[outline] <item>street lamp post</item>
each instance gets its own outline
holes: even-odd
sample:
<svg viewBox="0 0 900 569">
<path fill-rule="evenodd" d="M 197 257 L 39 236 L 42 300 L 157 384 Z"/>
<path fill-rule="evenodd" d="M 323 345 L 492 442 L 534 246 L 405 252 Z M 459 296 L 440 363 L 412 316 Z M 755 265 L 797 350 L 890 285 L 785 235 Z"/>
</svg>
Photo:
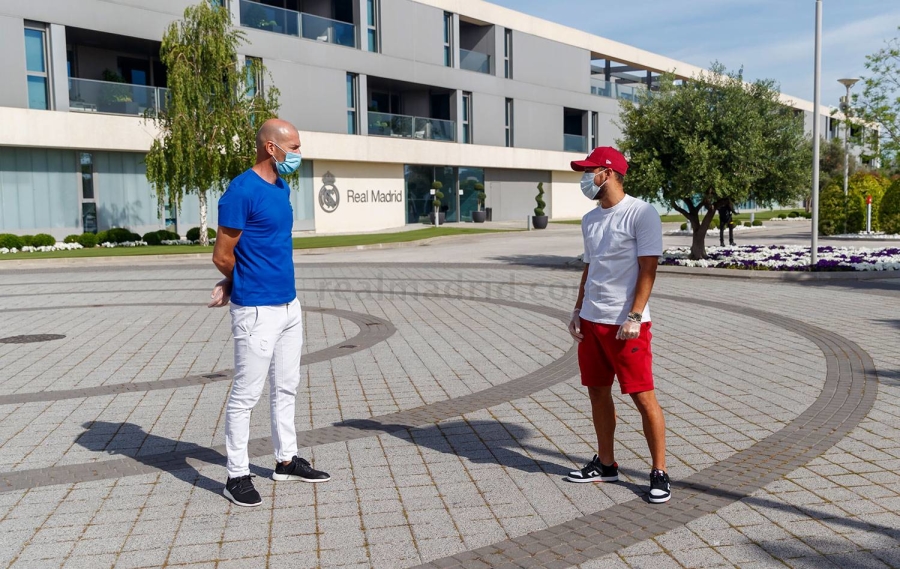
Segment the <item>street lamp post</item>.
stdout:
<svg viewBox="0 0 900 569">
<path fill-rule="evenodd" d="M 820 126 L 821 121 L 820 108 L 820 88 L 821 54 L 822 8 L 822 0 L 816 0 L 815 36 L 814 93 L 813 128 L 813 165 L 812 188 L 812 227 L 811 252 L 811 266 L 816 267 L 818 260 L 818 233 L 819 203 L 819 182 Z"/>
<path fill-rule="evenodd" d="M 837 81 L 846 87 L 846 96 L 841 99 L 840 108 L 845 117 L 844 140 L 844 149 L 845 153 L 844 160 L 844 175 L 843 182 L 844 204 L 844 234 L 847 230 L 846 221 L 846 209 L 848 193 L 849 163 L 849 136 L 850 126 L 849 121 L 851 113 L 850 93 L 852 86 L 860 80 L 857 78 L 844 78 Z"/>
</svg>

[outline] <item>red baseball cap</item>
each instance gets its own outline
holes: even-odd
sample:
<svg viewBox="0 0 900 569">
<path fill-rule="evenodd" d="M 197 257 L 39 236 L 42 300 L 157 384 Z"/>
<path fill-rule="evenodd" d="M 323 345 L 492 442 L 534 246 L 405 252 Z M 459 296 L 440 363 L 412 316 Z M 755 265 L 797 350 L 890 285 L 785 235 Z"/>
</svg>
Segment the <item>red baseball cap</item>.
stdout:
<svg viewBox="0 0 900 569">
<path fill-rule="evenodd" d="M 585 160 L 571 162 L 571 168 L 575 171 L 581 172 L 588 169 L 601 168 L 608 168 L 624 176 L 628 168 L 628 164 L 625 158 L 619 151 L 612 147 L 596 147 Z"/>
</svg>

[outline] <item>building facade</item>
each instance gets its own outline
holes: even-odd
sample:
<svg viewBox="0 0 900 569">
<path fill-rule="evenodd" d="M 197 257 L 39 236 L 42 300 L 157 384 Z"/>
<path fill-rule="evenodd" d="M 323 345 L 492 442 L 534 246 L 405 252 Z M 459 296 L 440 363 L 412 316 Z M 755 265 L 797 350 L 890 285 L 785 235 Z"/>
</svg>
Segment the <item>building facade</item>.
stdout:
<svg viewBox="0 0 900 569">
<path fill-rule="evenodd" d="M 654 89 L 660 72 L 673 71 L 686 80 L 702 70 L 684 63 L 477 0 L 221 0 L 246 37 L 238 64 L 260 59 L 272 76 L 257 79 L 260 90 L 274 83 L 280 91 L 281 116 L 300 128 L 304 160 L 298 189 L 293 192 L 295 231 L 327 234 L 379 230 L 426 222 L 432 209 L 431 186 L 436 179 L 443 184 L 443 212 L 448 223 L 470 223 L 482 185 L 492 220 L 522 220 L 533 213 L 538 184 L 543 183 L 546 214 L 555 219 L 578 218 L 593 205 L 581 195 L 578 176 L 568 166 L 592 147 L 615 144 L 619 98 L 633 98 L 639 89 Z M 167 26 L 181 17 L 190 0 L 43 0 L 36 2 L 0 1 L 0 189 L 0 232 L 67 234 L 125 226 L 139 233 L 166 227 L 182 234 L 200 222 L 197 197 L 186 196 L 181 208 L 157 202 L 146 179 L 143 158 L 156 134 L 142 114 L 166 105 L 166 71 L 159 58 L 160 43 Z M 783 98 L 806 117 L 807 129 L 812 130 L 812 103 Z M 827 109 L 820 118 L 825 136 L 837 136 Z M 216 227 L 215 198 L 211 199 L 209 224 Z"/>
</svg>

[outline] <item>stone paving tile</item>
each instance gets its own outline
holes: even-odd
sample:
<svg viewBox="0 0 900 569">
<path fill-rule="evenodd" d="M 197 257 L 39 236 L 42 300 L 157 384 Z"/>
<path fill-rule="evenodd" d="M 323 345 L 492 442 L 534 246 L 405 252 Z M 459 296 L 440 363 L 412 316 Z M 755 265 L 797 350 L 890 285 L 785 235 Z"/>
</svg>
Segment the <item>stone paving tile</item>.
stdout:
<svg viewBox="0 0 900 569">
<path fill-rule="evenodd" d="M 294 561 L 291 566 L 348 566 L 407 567 L 540 530 L 632 499 L 645 483 L 647 454 L 637 414 L 628 400 L 620 399 L 619 458 L 624 484 L 575 486 L 560 481 L 561 475 L 591 457 L 593 445 L 589 406 L 576 378 L 521 398 L 425 427 L 302 450 L 338 476 L 326 487 L 286 486 L 258 479 L 266 505 L 257 513 L 238 512 L 218 495 L 222 475 L 219 467 L 62 485 L 0 495 L 0 551 L 15 550 L 16 566 L 27 566 L 28 543 L 75 549 L 74 539 L 106 539 L 100 527 L 119 524 L 127 532 L 113 553 L 96 555 L 96 566 L 135 566 L 142 553 L 156 564 L 163 549 L 169 566 L 231 560 L 233 564 Z M 337 283 L 348 282 L 358 289 L 369 279 L 435 278 L 441 280 L 405 284 L 418 291 L 535 301 L 531 282 L 571 286 L 577 276 L 566 271 L 331 267 L 310 269 L 298 284 L 303 304 L 368 313 L 392 322 L 398 333 L 370 350 L 305 367 L 297 418 L 299 429 L 311 429 L 352 418 L 367 418 L 466 395 L 515 379 L 559 359 L 571 343 L 557 320 L 480 302 L 341 292 Z M 898 494 L 892 483 L 900 464 L 900 414 L 893 403 L 900 391 L 897 375 L 885 375 L 872 411 L 846 438 L 789 475 L 740 502 L 611 556 L 595 554 L 580 567 L 764 566 L 773 550 L 790 566 L 897 566 Z M 677 481 L 747 448 L 788 424 L 819 396 L 826 371 L 821 350 L 811 342 L 771 324 L 729 313 L 725 327 L 719 310 L 662 299 L 653 301 L 657 379 L 669 426 L 670 470 Z M 68 337 L 56 345 L 0 346 L 0 394 L 153 380 L 231 368 L 227 313 L 183 307 L 123 307 L 50 310 L 35 296 L 0 297 L 0 310 L 40 307 L 40 311 L 4 313 L 4 325 L 21 334 L 46 325 Z M 221 444 L 227 381 L 194 387 L 0 407 L 0 463 L 4 472 L 46 465 L 70 465 Z M 665 278 L 656 285 L 662 294 L 693 296 L 699 283 L 708 299 L 771 307 L 861 343 L 881 370 L 900 370 L 897 350 L 899 310 L 885 303 L 876 317 L 866 317 L 871 298 L 843 288 Z M 118 302 L 201 302 L 213 270 L 187 267 L 153 270 L 160 292 L 131 294 L 148 270 L 99 271 L 77 283 L 42 285 L 56 306 Z M 334 345 L 358 332 L 344 320 L 307 311 L 307 350 Z M 574 297 L 571 288 L 546 289 L 546 304 L 565 311 Z M 266 436 L 269 423 L 265 404 L 253 414 L 253 436 Z M 224 536 L 246 542 L 250 552 L 239 560 L 220 543 Z M 82 562 L 83 556 L 49 557 L 43 567 Z M 16 277 L 0 271 L 0 292 L 14 288 Z M 74 286 L 98 293 L 79 297 L 68 294 Z M 830 310 L 808 312 L 810 300 Z M 56 281 L 48 275 L 32 274 L 29 279 Z M 270 470 L 269 458 L 255 462 Z M 491 279 L 502 284 L 467 283 Z"/>
</svg>

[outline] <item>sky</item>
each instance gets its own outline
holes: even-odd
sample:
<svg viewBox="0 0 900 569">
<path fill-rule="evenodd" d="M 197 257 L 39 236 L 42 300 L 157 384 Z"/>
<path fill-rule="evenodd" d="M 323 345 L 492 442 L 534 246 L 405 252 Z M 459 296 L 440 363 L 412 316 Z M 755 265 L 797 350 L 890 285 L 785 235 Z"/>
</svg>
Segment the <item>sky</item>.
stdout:
<svg viewBox="0 0 900 569">
<path fill-rule="evenodd" d="M 639 0 L 628 2 L 605 0 L 487 0 L 496 4 L 701 67 L 708 68 L 713 61 L 720 61 L 729 71 L 743 67 L 745 80 L 774 79 L 785 95 L 812 101 L 814 86 L 815 0 Z M 837 106 L 846 89 L 836 81 L 840 78 L 865 76 L 865 57 L 885 47 L 887 40 L 900 36 L 900 0 L 823 0 L 823 26 L 821 96 L 823 105 Z M 861 91 L 859 84 L 853 92 Z"/>
</svg>

